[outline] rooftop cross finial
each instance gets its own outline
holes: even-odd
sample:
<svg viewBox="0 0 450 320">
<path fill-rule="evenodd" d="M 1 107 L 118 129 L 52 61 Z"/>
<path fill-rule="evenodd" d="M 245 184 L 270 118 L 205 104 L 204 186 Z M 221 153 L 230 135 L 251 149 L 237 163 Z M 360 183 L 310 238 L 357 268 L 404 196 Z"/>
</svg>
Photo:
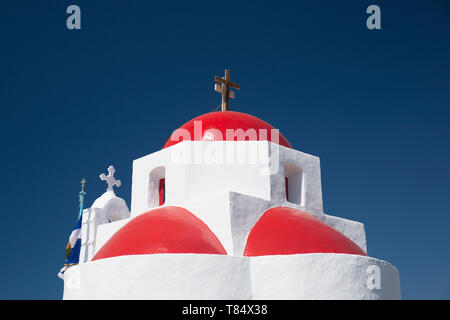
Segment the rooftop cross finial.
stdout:
<svg viewBox="0 0 450 320">
<path fill-rule="evenodd" d="M 80 209 L 79 213 L 79 217 L 81 217 L 83 210 L 84 197 L 86 194 L 85 190 L 84 192 L 86 182 L 85 178 L 83 178 L 80 183 L 81 183 L 81 191 L 79 193 L 79 205 Z"/>
<path fill-rule="evenodd" d="M 81 180 L 81 192 L 84 192 L 86 181 L 84 178 Z"/>
<path fill-rule="evenodd" d="M 215 77 L 215 91 L 216 91 L 222 94 L 222 111 L 228 111 L 229 101 L 228 103 L 229 99 L 230 98 L 234 99 L 235 95 L 234 96 L 234 91 L 230 90 L 230 87 L 238 90 L 240 89 L 240 85 L 231 82 L 230 79 L 230 73 L 228 69 L 226 69 L 225 72 L 225 77 L 223 78 L 216 76 Z"/>
<path fill-rule="evenodd" d="M 107 191 L 113 191 L 113 188 L 114 186 L 119 187 L 121 186 L 121 181 L 114 178 L 115 169 L 114 168 L 111 164 L 108 168 L 108 175 L 105 175 L 103 172 L 100 176 L 100 179 L 106 181 L 108 185 Z"/>
</svg>

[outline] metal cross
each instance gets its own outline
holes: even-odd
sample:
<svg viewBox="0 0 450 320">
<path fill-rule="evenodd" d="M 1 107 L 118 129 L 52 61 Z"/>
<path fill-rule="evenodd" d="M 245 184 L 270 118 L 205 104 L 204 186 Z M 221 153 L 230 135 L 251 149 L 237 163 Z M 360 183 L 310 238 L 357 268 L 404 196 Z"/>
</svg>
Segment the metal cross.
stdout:
<svg viewBox="0 0 450 320">
<path fill-rule="evenodd" d="M 235 95 L 234 96 L 234 91 L 230 90 L 230 87 L 238 90 L 240 89 L 240 85 L 231 82 L 230 79 L 230 73 L 228 69 L 226 69 L 225 72 L 225 77 L 223 78 L 216 76 L 215 77 L 215 91 L 216 91 L 222 94 L 222 111 L 228 111 L 229 102 L 229 98 L 230 98 L 234 99 Z"/>
<path fill-rule="evenodd" d="M 113 188 L 114 186 L 119 187 L 121 186 L 121 181 L 114 178 L 115 169 L 114 168 L 111 164 L 108 168 L 108 173 L 107 177 L 103 172 L 100 176 L 100 179 L 106 181 L 108 185 L 107 191 L 113 191 Z"/>
<path fill-rule="evenodd" d="M 82 214 L 84 198 L 84 194 L 85 195 L 87 194 L 84 192 L 86 181 L 84 177 L 81 181 L 81 191 L 79 193 L 79 198 L 80 214 L 79 213 L 80 217 Z"/>
<path fill-rule="evenodd" d="M 86 181 L 84 178 L 81 180 L 81 191 L 84 192 Z"/>
</svg>

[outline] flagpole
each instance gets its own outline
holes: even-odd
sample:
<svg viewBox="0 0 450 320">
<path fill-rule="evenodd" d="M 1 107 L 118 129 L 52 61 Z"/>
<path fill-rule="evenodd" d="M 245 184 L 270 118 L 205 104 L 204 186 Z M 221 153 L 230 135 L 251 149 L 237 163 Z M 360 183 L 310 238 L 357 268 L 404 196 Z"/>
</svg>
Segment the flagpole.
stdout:
<svg viewBox="0 0 450 320">
<path fill-rule="evenodd" d="M 87 181 L 83 178 L 81 181 L 81 190 L 79 194 L 79 202 L 80 209 L 79 214 L 79 218 L 81 218 L 83 211 L 84 197 L 86 194 L 86 192 L 84 190 L 86 182 Z"/>
</svg>

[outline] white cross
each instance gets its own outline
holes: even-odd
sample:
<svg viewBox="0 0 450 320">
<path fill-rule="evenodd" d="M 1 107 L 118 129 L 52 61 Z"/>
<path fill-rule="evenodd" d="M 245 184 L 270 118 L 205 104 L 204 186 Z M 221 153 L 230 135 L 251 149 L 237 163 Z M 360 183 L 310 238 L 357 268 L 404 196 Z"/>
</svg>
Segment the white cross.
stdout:
<svg viewBox="0 0 450 320">
<path fill-rule="evenodd" d="M 113 191 L 113 188 L 114 186 L 119 187 L 121 186 L 121 181 L 114 178 L 115 169 L 114 168 L 111 164 L 108 168 L 108 173 L 110 173 L 106 176 L 103 172 L 100 176 L 100 179 L 107 182 L 108 186 L 107 191 Z"/>
</svg>

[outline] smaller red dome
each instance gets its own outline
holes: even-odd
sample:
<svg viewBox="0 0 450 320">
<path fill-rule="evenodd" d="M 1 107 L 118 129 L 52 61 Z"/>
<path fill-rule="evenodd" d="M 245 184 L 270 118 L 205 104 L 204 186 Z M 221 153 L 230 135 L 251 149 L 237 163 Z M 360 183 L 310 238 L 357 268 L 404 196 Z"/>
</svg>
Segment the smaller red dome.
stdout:
<svg viewBox="0 0 450 320">
<path fill-rule="evenodd" d="M 244 256 L 278 255 L 294 254 L 317 253 L 341 253 L 368 256 L 359 246 L 342 234 L 313 216 L 300 210 L 286 207 L 276 207 L 266 211 L 252 229 L 248 237 L 246 247 L 244 252 Z"/>
<path fill-rule="evenodd" d="M 236 141 L 249 140 L 270 141 L 276 143 L 285 147 L 292 148 L 291 144 L 287 140 L 281 133 L 279 133 L 278 142 L 272 134 L 271 130 L 275 128 L 266 122 L 258 118 L 248 114 L 232 111 L 223 111 L 204 114 L 191 120 L 183 125 L 178 129 L 174 131 L 163 147 L 163 149 L 172 146 L 184 140 L 205 141 Z M 254 135 L 240 138 L 235 136 L 227 136 L 227 129 L 236 130 L 241 129 L 245 132 L 251 133 L 248 129 L 254 129 Z M 201 123 L 201 130 L 196 131 L 195 122 Z M 190 137 L 184 137 L 183 132 L 188 133 Z"/>
<path fill-rule="evenodd" d="M 133 219 L 115 233 L 93 257 L 93 261 L 106 258 L 127 255 L 153 254 L 160 253 L 185 253 L 216 254 L 227 255 L 226 251 L 220 242 L 208 226 L 186 209 L 179 207 L 169 206 L 152 210 L 142 214 Z"/>
</svg>

